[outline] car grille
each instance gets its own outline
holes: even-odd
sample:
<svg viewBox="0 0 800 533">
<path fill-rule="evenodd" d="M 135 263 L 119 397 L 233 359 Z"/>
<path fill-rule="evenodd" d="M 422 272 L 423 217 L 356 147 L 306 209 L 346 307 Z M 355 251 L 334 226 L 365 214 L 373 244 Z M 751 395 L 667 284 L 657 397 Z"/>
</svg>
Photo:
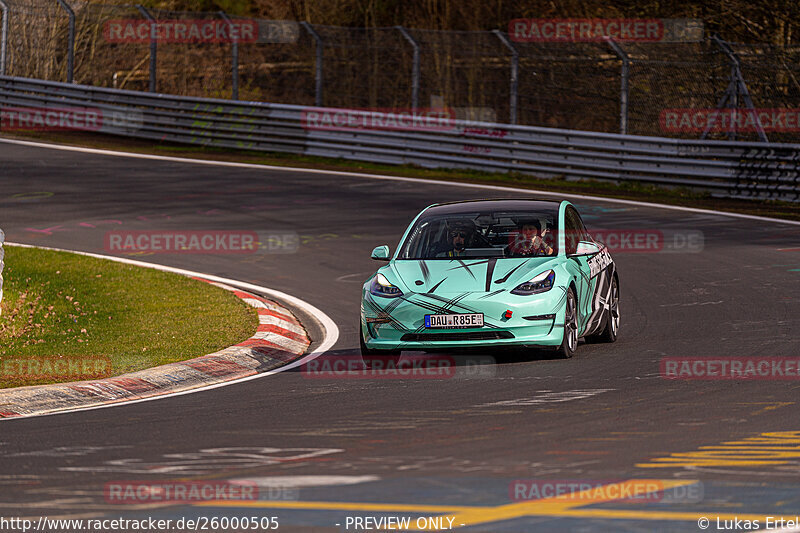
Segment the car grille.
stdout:
<svg viewBox="0 0 800 533">
<path fill-rule="evenodd" d="M 488 340 L 509 339 L 514 337 L 513 333 L 506 331 L 481 331 L 477 332 L 459 332 L 409 333 L 405 334 L 401 337 L 401 341 L 406 342 L 443 341 L 465 341 Z"/>
</svg>

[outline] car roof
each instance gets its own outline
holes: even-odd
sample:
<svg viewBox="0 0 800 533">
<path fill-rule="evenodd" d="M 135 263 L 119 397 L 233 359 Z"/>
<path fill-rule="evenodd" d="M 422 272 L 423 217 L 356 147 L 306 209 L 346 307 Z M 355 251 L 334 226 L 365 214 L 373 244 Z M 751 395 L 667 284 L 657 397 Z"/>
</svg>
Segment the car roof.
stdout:
<svg viewBox="0 0 800 533">
<path fill-rule="evenodd" d="M 499 210 L 504 211 L 557 211 L 561 203 L 561 200 L 555 200 L 534 198 L 534 199 L 527 198 L 525 199 L 487 199 L 463 201 L 434 204 L 425 210 L 426 215 L 434 214 L 441 215 L 473 212 L 478 211 L 495 211 Z"/>
</svg>

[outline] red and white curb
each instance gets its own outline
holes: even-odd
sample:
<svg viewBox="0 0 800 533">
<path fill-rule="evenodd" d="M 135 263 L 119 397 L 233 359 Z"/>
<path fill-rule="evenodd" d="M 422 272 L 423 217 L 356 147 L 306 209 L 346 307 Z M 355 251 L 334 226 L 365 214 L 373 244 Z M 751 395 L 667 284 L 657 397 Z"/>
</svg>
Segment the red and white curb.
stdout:
<svg viewBox="0 0 800 533">
<path fill-rule="evenodd" d="M 305 329 L 290 310 L 274 301 L 204 277 L 191 276 L 230 291 L 257 310 L 259 317 L 259 324 L 254 335 L 241 343 L 204 356 L 105 379 L 0 390 L 0 419 L 42 415 L 108 406 L 115 404 L 143 401 L 165 396 L 198 391 L 273 373 L 276 369 L 301 363 L 300 359 L 309 347 L 311 341 Z M 336 329 L 333 339 L 327 338 L 324 345 L 332 344 L 339 335 Z"/>
</svg>

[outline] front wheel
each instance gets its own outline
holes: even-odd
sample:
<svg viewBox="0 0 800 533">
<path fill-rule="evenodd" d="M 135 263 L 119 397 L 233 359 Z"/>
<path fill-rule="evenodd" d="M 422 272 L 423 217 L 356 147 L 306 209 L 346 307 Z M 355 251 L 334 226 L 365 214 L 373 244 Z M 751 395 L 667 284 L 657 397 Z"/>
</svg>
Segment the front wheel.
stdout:
<svg viewBox="0 0 800 533">
<path fill-rule="evenodd" d="M 578 340 L 577 303 L 577 299 L 572 288 L 568 288 L 564 324 L 564 331 L 562 343 L 557 349 L 557 355 L 563 358 L 571 358 L 574 354 L 577 348 Z"/>
<path fill-rule="evenodd" d="M 370 349 L 365 343 L 361 329 L 361 325 L 359 324 L 360 353 L 364 363 L 367 368 L 385 368 L 388 364 L 395 367 L 401 356 L 400 350 L 392 350 Z"/>
</svg>

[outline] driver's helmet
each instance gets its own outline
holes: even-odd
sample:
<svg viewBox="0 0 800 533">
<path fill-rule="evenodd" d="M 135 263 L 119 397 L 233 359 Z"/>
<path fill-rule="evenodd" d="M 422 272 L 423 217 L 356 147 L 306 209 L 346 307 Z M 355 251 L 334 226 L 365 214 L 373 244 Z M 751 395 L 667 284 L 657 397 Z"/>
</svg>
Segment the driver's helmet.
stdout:
<svg viewBox="0 0 800 533">
<path fill-rule="evenodd" d="M 465 246 L 471 246 L 476 229 L 473 222 L 466 220 L 455 220 L 447 223 L 447 238 L 448 244 L 452 246 L 456 234 L 462 234 L 464 239 Z"/>
</svg>

